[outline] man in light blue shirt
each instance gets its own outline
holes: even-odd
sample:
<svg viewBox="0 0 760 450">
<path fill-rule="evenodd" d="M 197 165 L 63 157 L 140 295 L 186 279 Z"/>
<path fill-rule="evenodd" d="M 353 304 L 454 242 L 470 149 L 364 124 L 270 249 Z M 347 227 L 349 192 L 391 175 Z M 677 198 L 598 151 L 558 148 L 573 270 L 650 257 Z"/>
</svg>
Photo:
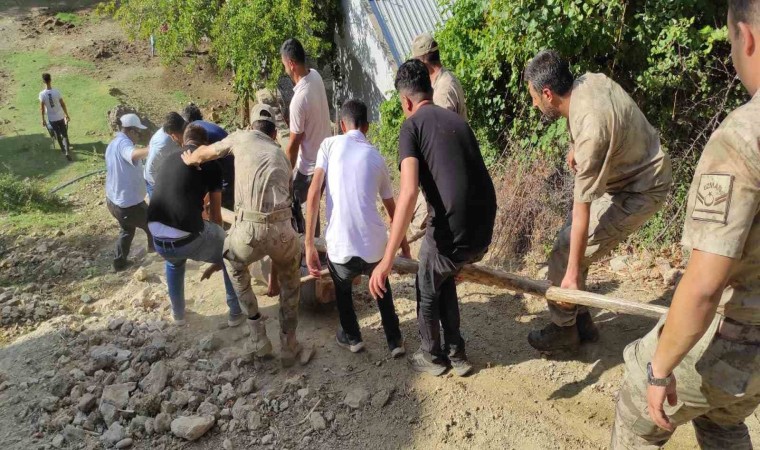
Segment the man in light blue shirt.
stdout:
<svg viewBox="0 0 760 450">
<path fill-rule="evenodd" d="M 121 129 L 107 147 L 105 154 L 107 172 L 106 179 L 106 188 L 107 206 L 111 214 L 118 222 L 121 228 L 116 247 L 116 253 L 113 262 L 113 268 L 116 272 L 126 269 L 129 265 L 127 259 L 136 228 L 140 228 L 144 230 L 148 238 L 148 247 L 151 252 L 153 248 L 152 238 L 147 226 L 147 205 L 144 200 L 146 189 L 141 161 L 147 157 L 148 148 L 139 148 L 134 145 L 140 135 L 140 131 L 146 129 L 136 114 L 125 114 L 120 119 Z"/>
<path fill-rule="evenodd" d="M 159 171 L 161 166 L 168 156 L 181 151 L 182 137 L 187 123 L 177 112 L 171 112 L 165 118 L 163 126 L 150 139 L 148 147 L 149 151 L 145 165 L 144 174 L 148 196 L 152 197 L 153 187 L 156 181 L 155 179 Z"/>
</svg>

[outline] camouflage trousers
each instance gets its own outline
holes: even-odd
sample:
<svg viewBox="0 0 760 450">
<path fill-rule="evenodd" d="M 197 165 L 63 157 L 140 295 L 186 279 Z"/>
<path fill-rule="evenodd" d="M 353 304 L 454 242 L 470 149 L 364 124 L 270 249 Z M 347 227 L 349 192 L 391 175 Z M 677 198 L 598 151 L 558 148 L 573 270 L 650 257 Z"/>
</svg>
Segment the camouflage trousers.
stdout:
<svg viewBox="0 0 760 450">
<path fill-rule="evenodd" d="M 722 317 L 717 314 L 709 329 L 674 371 L 677 389 L 678 402 L 673 408 L 665 401 L 665 412 L 677 426 L 692 421 L 699 446 L 704 449 L 751 449 L 750 435 L 744 421 L 760 403 L 760 346 L 729 341 L 715 335 Z M 664 445 L 672 434 L 656 426 L 648 416 L 646 399 L 647 379 L 646 367 L 653 357 L 664 321 L 664 317 L 646 336 L 628 345 L 624 351 L 626 372 L 617 402 L 616 415 L 611 444 L 611 449 L 657 449 Z"/>
<path fill-rule="evenodd" d="M 592 202 L 590 209 L 589 237 L 585 254 L 582 264 L 582 284 L 581 289 L 585 289 L 585 281 L 591 264 L 608 254 L 630 235 L 638 229 L 662 207 L 664 200 L 663 195 L 635 194 L 622 193 L 613 195 L 607 194 Z M 548 263 L 548 278 L 554 286 L 560 286 L 565 275 L 569 259 L 572 216 L 572 211 L 556 238 Z M 552 322 L 560 326 L 569 326 L 575 324 L 577 313 L 586 309 L 575 305 L 547 302 Z"/>
<path fill-rule="evenodd" d="M 238 220 L 232 226 L 225 241 L 224 250 L 225 264 L 242 309 L 248 317 L 255 316 L 259 310 L 257 300 L 251 285 L 250 265 L 266 256 L 271 257 L 273 269 L 277 271 L 277 275 L 280 286 L 280 303 L 279 320 L 282 333 L 294 332 L 297 328 L 300 287 L 300 271 L 301 251 L 300 240 L 289 220 L 270 224 L 253 223 Z"/>
</svg>

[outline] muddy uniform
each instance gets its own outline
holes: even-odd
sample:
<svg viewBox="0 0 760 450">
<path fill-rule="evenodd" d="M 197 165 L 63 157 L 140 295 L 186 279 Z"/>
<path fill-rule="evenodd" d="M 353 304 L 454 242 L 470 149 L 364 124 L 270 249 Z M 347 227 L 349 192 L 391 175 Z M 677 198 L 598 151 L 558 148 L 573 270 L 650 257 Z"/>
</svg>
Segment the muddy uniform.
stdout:
<svg viewBox="0 0 760 450">
<path fill-rule="evenodd" d="M 231 153 L 235 156 L 235 222 L 229 232 L 224 247 L 225 263 L 241 305 L 250 318 L 258 313 L 258 304 L 251 286 L 251 276 L 247 267 L 265 256 L 270 257 L 275 268 L 281 285 L 280 304 L 280 325 L 283 332 L 294 332 L 297 326 L 300 283 L 299 269 L 301 256 L 300 243 L 297 235 L 291 224 L 291 199 L 292 187 L 290 163 L 279 145 L 269 137 L 258 131 L 239 131 L 211 146 L 221 158 Z"/>
<path fill-rule="evenodd" d="M 575 202 L 591 203 L 588 235 L 589 239 L 582 265 L 582 281 L 584 284 L 590 264 L 607 254 L 642 225 L 661 208 L 672 183 L 670 159 L 661 149 L 658 131 L 654 129 L 629 95 L 616 83 L 605 75 L 587 73 L 575 81 L 572 91 L 568 124 L 575 151 L 576 170 L 573 196 Z M 554 286 L 560 286 L 566 272 L 569 256 L 572 221 L 570 216 L 556 238 L 549 260 L 548 277 Z M 563 309 L 548 301 L 552 321 L 559 326 L 573 326 L 579 308 Z"/>
<path fill-rule="evenodd" d="M 715 132 L 705 148 L 695 174 L 690 191 L 682 243 L 685 247 L 735 259 L 735 264 L 721 299 L 717 314 L 707 332 L 674 370 L 677 385 L 678 403 L 674 408 L 665 403 L 665 412 L 677 426 L 692 420 L 700 447 L 714 449 L 751 449 L 750 437 L 744 421 L 760 403 L 760 113 L 760 92 L 749 103 L 732 113 Z M 618 402 L 611 447 L 626 449 L 653 449 L 665 444 L 671 433 L 656 426 L 648 416 L 646 396 L 647 377 L 646 365 L 654 355 L 664 318 L 649 334 L 627 346 L 624 352 L 626 374 Z"/>
<path fill-rule="evenodd" d="M 458 79 L 447 69 L 442 67 L 435 81 L 432 86 L 434 91 L 433 98 L 434 104 L 457 113 L 464 119 L 468 120 L 467 113 L 467 109 L 464 92 Z M 427 207 L 427 203 L 421 191 L 418 196 L 414 211 L 410 228 L 409 239 L 424 230 L 428 214 Z"/>
</svg>

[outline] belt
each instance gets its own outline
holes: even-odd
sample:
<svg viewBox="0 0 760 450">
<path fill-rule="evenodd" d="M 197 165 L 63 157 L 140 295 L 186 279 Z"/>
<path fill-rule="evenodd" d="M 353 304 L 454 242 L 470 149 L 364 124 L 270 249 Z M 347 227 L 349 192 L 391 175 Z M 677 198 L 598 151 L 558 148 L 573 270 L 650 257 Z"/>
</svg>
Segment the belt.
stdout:
<svg viewBox="0 0 760 450">
<path fill-rule="evenodd" d="M 164 248 L 169 247 L 178 248 L 186 245 L 195 240 L 199 235 L 199 233 L 192 233 L 185 237 L 179 239 L 169 240 L 164 240 L 154 237 L 153 239 L 155 244 L 159 245 Z"/>
<path fill-rule="evenodd" d="M 723 317 L 718 327 L 717 335 L 726 340 L 739 343 L 754 345 L 760 345 L 760 325 L 750 325 L 741 323 L 729 318 Z"/>
<path fill-rule="evenodd" d="M 239 209 L 235 213 L 237 220 L 241 221 L 264 224 L 271 224 L 286 221 L 292 219 L 292 210 L 289 208 L 285 208 L 269 213 L 265 213 L 250 211 Z"/>
</svg>

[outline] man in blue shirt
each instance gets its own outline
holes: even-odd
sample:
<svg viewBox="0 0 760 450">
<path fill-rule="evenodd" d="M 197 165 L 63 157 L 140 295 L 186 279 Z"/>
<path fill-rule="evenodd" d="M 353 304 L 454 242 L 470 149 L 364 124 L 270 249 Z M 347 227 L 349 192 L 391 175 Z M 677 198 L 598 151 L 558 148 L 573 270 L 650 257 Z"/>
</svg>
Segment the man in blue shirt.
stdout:
<svg viewBox="0 0 760 450">
<path fill-rule="evenodd" d="M 136 228 L 143 229 L 148 237 L 148 248 L 151 252 L 153 248 L 152 238 L 147 226 L 147 205 L 144 200 L 146 190 L 143 174 L 142 160 L 146 158 L 149 149 L 143 147 L 137 148 L 135 144 L 140 136 L 140 131 L 146 129 L 136 114 L 125 114 L 120 119 L 120 130 L 109 144 L 105 153 L 105 158 L 107 171 L 106 180 L 106 188 L 107 206 L 111 214 L 118 222 L 121 228 L 112 268 L 117 272 L 126 269 L 129 265 L 127 259 Z"/>
<path fill-rule="evenodd" d="M 148 147 L 149 151 L 145 166 L 144 175 L 148 196 L 152 197 L 156 177 L 168 156 L 181 152 L 182 138 L 187 122 L 177 112 L 170 112 L 165 118 L 163 126 L 157 130 L 150 140 Z"/>
</svg>

